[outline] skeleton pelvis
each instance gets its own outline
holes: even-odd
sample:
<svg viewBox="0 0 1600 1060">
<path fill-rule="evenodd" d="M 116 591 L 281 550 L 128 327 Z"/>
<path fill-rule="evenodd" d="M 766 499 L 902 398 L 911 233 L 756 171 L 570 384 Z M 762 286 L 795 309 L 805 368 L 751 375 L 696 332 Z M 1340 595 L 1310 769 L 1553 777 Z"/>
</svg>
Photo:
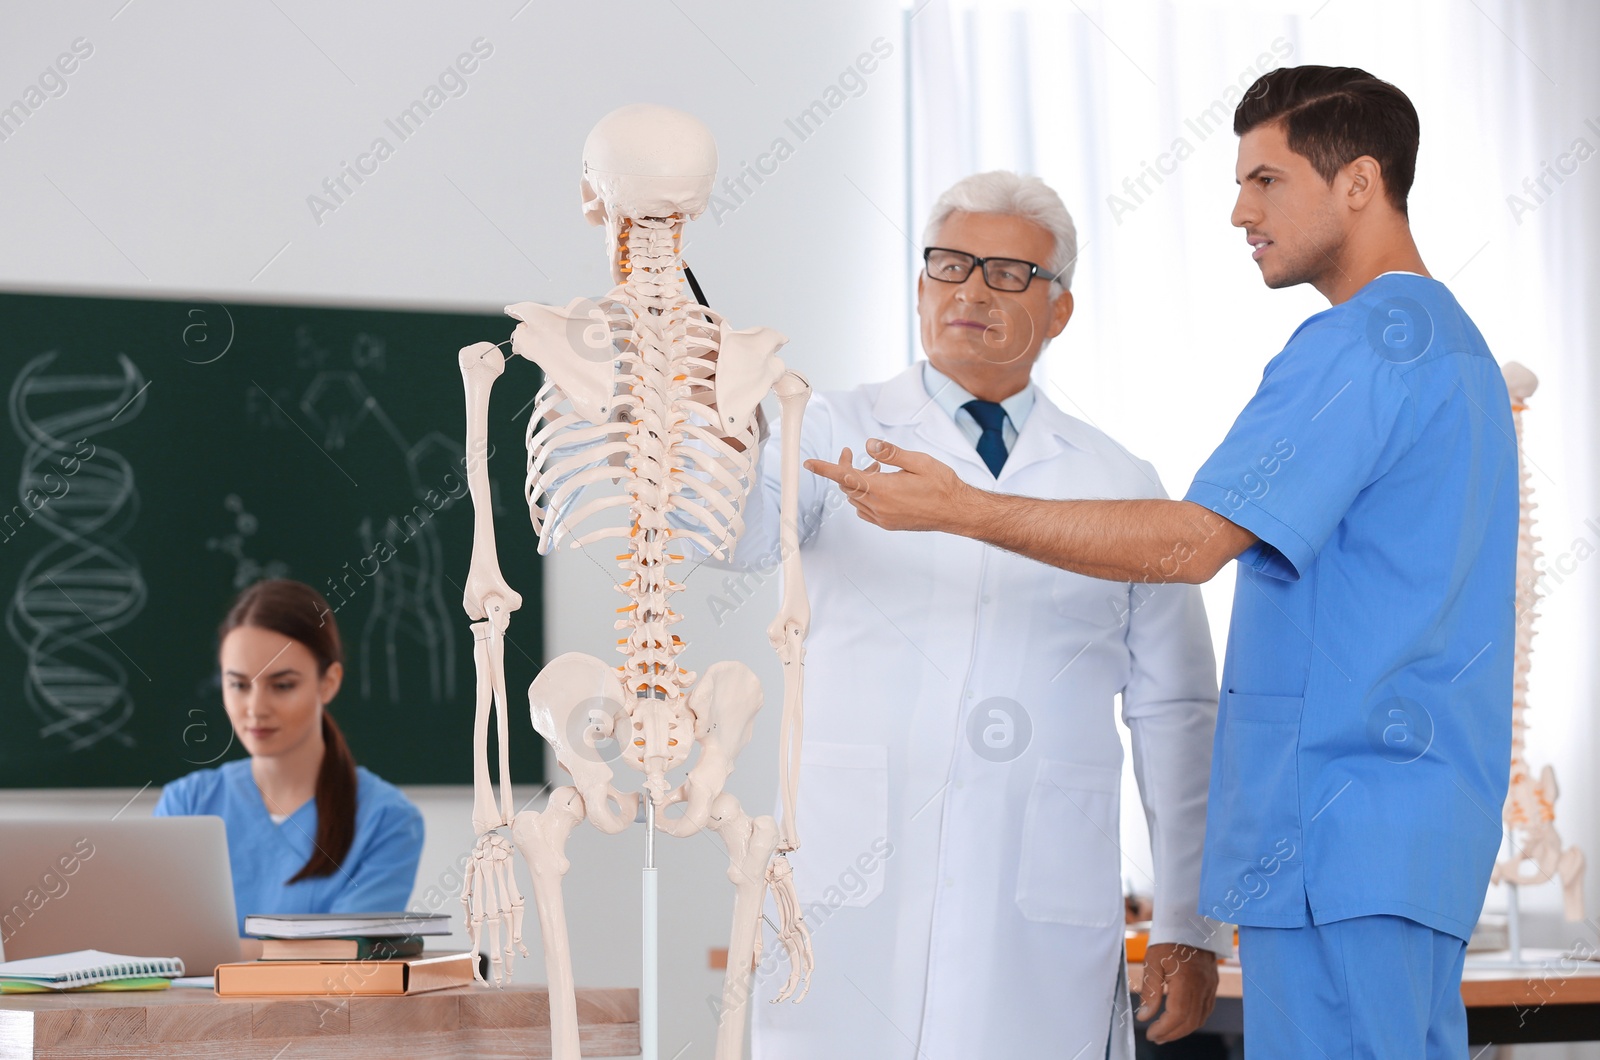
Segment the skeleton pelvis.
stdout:
<svg viewBox="0 0 1600 1060">
<path fill-rule="evenodd" d="M 597 658 L 579 653 L 566 653 L 548 663 L 528 688 L 532 726 L 554 748 L 559 765 L 573 777 L 574 784 L 587 806 L 590 820 L 605 831 L 618 831 L 630 824 L 634 816 L 633 796 L 623 797 L 612 787 L 613 771 L 607 756 L 598 745 L 614 734 L 625 739 L 628 726 L 627 700 L 620 673 Z"/>
<path fill-rule="evenodd" d="M 615 799 L 611 761 L 618 758 L 647 775 L 649 789 L 659 797 L 666 795 L 665 774 L 686 761 L 696 734 L 693 716 L 682 699 L 663 699 L 628 691 L 619 672 L 595 657 L 570 652 L 551 661 L 529 687 L 530 712 L 534 728 L 555 748 L 558 763 L 573 776 L 575 785 L 590 806 L 593 820 L 595 800 L 605 792 Z M 613 736 L 621 750 L 605 752 L 598 745 Z M 666 686 L 641 685 L 647 693 Z"/>
<path fill-rule="evenodd" d="M 557 761 L 572 777 L 586 804 L 590 821 L 607 830 L 620 830 L 634 819 L 634 797 L 616 791 L 611 759 L 619 757 L 648 776 L 647 787 L 664 796 L 665 774 L 685 761 L 694 742 L 700 742 L 701 754 L 682 792 L 689 805 L 684 812 L 696 828 L 705 826 L 712 799 L 721 792 L 741 750 L 749 741 L 763 698 L 759 678 L 743 663 L 728 660 L 711 665 L 684 701 L 630 696 L 618 671 L 595 657 L 569 652 L 552 660 L 529 686 L 532 725 L 555 750 Z M 614 737 L 619 749 L 608 752 L 598 746 Z"/>
<path fill-rule="evenodd" d="M 709 667 L 689 696 L 689 707 L 696 720 L 696 737 L 703 743 L 703 757 L 714 754 L 725 759 L 727 771 L 731 772 L 735 758 L 751 738 L 754 720 L 763 703 L 763 694 L 759 678 L 747 665 L 736 661 L 721 661 Z"/>
<path fill-rule="evenodd" d="M 751 738 L 755 716 L 762 706 L 763 698 L 759 679 L 745 664 L 734 661 L 723 661 L 710 666 L 689 695 L 688 706 L 694 717 L 696 737 L 701 747 L 701 753 L 682 788 L 686 805 L 680 817 L 662 826 L 672 834 L 683 835 L 708 826 L 713 815 L 713 807 L 736 763 L 737 756 Z"/>
</svg>

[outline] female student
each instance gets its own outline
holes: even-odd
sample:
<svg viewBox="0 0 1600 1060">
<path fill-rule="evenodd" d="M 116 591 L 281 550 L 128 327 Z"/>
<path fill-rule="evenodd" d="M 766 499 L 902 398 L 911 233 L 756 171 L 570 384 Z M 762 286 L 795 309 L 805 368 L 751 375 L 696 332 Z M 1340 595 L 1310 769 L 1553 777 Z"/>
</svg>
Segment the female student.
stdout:
<svg viewBox="0 0 1600 1060">
<path fill-rule="evenodd" d="M 260 580 L 239 595 L 219 629 L 224 705 L 235 733 L 250 757 L 192 773 L 165 786 L 154 815 L 216 815 L 225 821 L 238 918 L 258 914 L 397 911 L 405 908 L 415 880 L 424 833 L 422 816 L 397 788 L 356 764 L 327 707 L 339 690 L 343 674 L 341 643 L 331 610 L 317 590 L 293 580 Z"/>
</svg>

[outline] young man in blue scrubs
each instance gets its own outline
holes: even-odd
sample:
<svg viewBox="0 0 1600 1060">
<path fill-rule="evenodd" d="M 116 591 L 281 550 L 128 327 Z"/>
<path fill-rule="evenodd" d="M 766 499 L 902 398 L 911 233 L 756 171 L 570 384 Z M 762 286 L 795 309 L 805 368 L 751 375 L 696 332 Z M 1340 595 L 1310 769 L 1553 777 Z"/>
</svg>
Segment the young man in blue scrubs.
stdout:
<svg viewBox="0 0 1600 1060">
<path fill-rule="evenodd" d="M 977 538 L 1069 570 L 1111 580 L 1205 582 L 1231 559 L 1240 561 L 1218 716 L 1199 911 L 1239 925 L 1247 1042 L 1253 1056 L 1465 1058 L 1467 1025 L 1459 988 L 1466 941 L 1480 912 L 1500 837 L 1510 758 L 1514 575 L 1518 517 L 1517 467 L 1507 388 L 1482 336 L 1445 286 L 1430 277 L 1411 237 L 1406 211 L 1420 131 L 1415 109 L 1400 90 L 1358 69 L 1303 66 L 1263 75 L 1236 110 L 1238 198 L 1231 223 L 1243 229 L 1269 288 L 1312 283 L 1332 304 L 1297 329 L 1182 500 L 1049 501 L 982 493 L 927 456 L 872 442 L 868 454 L 897 473 L 810 461 L 808 468 L 842 485 L 863 519 L 889 529 L 939 530 Z"/>
</svg>

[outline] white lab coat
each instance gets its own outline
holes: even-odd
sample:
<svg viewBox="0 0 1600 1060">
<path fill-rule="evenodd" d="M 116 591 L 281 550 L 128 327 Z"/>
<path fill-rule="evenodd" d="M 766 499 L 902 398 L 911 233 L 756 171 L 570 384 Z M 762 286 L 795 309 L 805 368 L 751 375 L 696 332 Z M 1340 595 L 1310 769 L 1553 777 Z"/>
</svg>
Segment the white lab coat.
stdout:
<svg viewBox="0 0 1600 1060">
<path fill-rule="evenodd" d="M 802 471 L 805 576 L 813 615 L 807 650 L 804 738 L 797 813 L 802 846 L 792 857 L 795 880 L 815 944 L 816 969 L 809 997 L 800 1004 L 767 1005 L 788 972 L 780 946 L 767 946 L 752 994 L 756 1060 L 941 1060 L 1132 1057 L 1131 1030 L 1124 979 L 1118 812 L 1122 753 L 1112 711 L 1120 691 L 1152 838 L 1156 926 L 1152 938 L 1225 949 L 1221 930 L 1195 913 L 1216 697 L 1214 661 L 1199 591 L 1193 586 L 1133 587 L 1074 575 L 956 535 L 885 531 L 860 520 L 833 484 Z M 886 382 L 813 398 L 802 433 L 804 456 L 834 459 L 846 444 L 859 454 L 869 436 L 933 454 L 975 486 L 1054 499 L 1164 497 L 1154 471 L 1097 430 L 1061 412 L 1040 393 L 997 483 L 954 422 L 925 392 L 919 364 Z M 776 562 L 780 430 L 763 453 L 735 565 L 769 570 Z"/>
</svg>

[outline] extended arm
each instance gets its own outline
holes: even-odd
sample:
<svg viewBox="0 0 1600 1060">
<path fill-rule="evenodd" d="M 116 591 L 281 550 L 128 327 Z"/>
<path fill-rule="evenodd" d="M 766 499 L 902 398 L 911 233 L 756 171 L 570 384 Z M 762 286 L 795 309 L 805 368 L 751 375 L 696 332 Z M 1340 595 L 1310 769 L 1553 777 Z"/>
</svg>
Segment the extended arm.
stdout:
<svg viewBox="0 0 1600 1060">
<path fill-rule="evenodd" d="M 1104 580 L 1144 583 L 1176 582 L 1203 583 L 1257 540 L 1255 535 L 1208 509 L 1190 502 L 1159 499 L 1109 500 L 1047 500 L 991 493 L 965 483 L 948 467 L 929 455 L 903 449 L 872 439 L 867 452 L 878 462 L 865 470 L 854 469 L 844 458 L 838 464 L 809 459 L 807 469 L 839 483 L 863 519 L 890 530 L 942 531 L 980 540 L 1054 566 Z M 881 471 L 880 463 L 900 469 L 894 472 Z"/>
</svg>

